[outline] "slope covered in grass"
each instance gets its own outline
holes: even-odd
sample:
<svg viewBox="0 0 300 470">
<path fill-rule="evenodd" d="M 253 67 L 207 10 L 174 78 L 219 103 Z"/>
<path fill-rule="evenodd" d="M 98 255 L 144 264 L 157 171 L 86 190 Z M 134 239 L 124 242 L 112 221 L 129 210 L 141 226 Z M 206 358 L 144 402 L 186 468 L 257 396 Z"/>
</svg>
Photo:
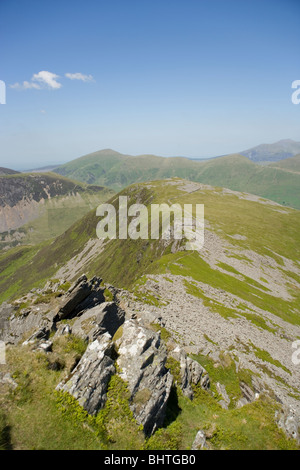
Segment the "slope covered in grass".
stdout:
<svg viewBox="0 0 300 470">
<path fill-rule="evenodd" d="M 59 167 L 55 171 L 60 174 L 84 182 L 106 186 L 118 191 L 133 183 L 164 179 L 170 177 L 178 177 L 211 185 L 223 187 L 238 191 L 243 191 L 261 196 L 275 201 L 279 203 L 300 209 L 300 174 L 288 174 L 280 169 L 267 166 L 263 167 L 252 162 L 247 158 L 239 154 L 216 158 L 201 162 L 179 157 L 166 158 L 149 155 L 144 155 L 135 157 L 121 154 L 110 150 L 103 150 L 79 158 Z"/>
<path fill-rule="evenodd" d="M 272 163 L 269 166 L 293 172 L 300 173 L 300 154 L 299 154 L 281 161 Z"/>
<path fill-rule="evenodd" d="M 118 196 L 128 195 L 128 205 L 141 202 L 149 209 L 155 203 L 204 205 L 205 221 L 204 246 L 198 251 L 184 249 L 186 240 L 112 240 L 104 242 L 97 238 L 96 229 L 99 218 L 93 209 L 56 239 L 34 246 L 14 248 L 0 255 L 0 299 L 12 302 L 34 287 L 43 286 L 48 279 L 63 279 L 71 282 L 84 273 L 89 277 L 97 276 L 119 288 L 118 298 L 129 318 L 133 315 L 141 318 L 157 331 L 168 348 L 169 340 L 178 343 L 208 371 L 212 383 L 208 392 L 194 386 L 194 401 L 182 395 L 178 377 L 179 363 L 170 360 L 167 364 L 175 378 L 164 425 L 151 438 L 145 438 L 129 411 L 125 382 L 112 380 L 109 386 L 107 406 L 95 417 L 89 417 L 72 397 L 55 395 L 54 388 L 85 348 L 75 336 L 53 338 L 52 353 L 35 353 L 28 348 L 9 347 L 7 353 L 7 368 L 20 386 L 12 393 L 3 394 L 1 401 L 3 412 L 0 416 L 0 446 L 7 448 L 44 448 L 177 450 L 190 448 L 199 428 L 205 432 L 208 446 L 213 449 L 298 449 L 296 441 L 287 437 L 276 424 L 280 401 L 300 412 L 299 369 L 291 362 L 292 342 L 300 338 L 300 243 L 300 212 L 251 195 L 174 178 L 168 180 L 132 185 L 110 199 L 118 212 Z M 245 387 L 259 395 L 251 402 L 239 407 Z M 62 368 L 55 370 L 48 368 L 58 357 Z M 224 408 L 224 395 L 228 403 Z"/>
</svg>

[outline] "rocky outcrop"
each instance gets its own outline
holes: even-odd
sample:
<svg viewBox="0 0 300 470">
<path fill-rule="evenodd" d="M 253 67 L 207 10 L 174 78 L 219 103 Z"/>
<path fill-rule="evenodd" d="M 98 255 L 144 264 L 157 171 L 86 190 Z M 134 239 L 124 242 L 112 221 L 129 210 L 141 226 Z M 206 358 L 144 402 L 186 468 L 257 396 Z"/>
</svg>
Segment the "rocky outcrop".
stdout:
<svg viewBox="0 0 300 470">
<path fill-rule="evenodd" d="M 99 302 L 104 301 L 103 288 L 99 288 L 102 279 L 94 278 L 88 282 L 86 275 L 83 275 L 73 284 L 64 297 L 58 309 L 57 314 L 55 317 L 55 321 L 60 321 L 66 318 L 70 318 L 73 316 L 75 316 L 82 311 L 89 308 L 89 307 L 97 298 Z"/>
<path fill-rule="evenodd" d="M 300 419 L 292 408 L 282 407 L 282 409 L 276 413 L 276 420 L 278 424 L 279 428 L 281 428 L 289 438 L 295 439 L 300 445 Z"/>
<path fill-rule="evenodd" d="M 146 435 L 151 435 L 156 429 L 162 425 L 165 417 L 166 408 L 172 385 L 172 376 L 165 366 L 167 355 L 166 349 L 161 341 L 159 333 L 155 333 L 138 324 L 135 320 L 128 320 L 118 329 L 113 342 L 111 335 L 107 332 L 99 334 L 96 340 L 90 343 L 80 361 L 70 376 L 57 386 L 57 390 L 69 392 L 87 412 L 94 416 L 105 404 L 108 384 L 111 376 L 116 373 L 127 383 L 130 394 L 129 405 L 137 422 L 142 425 Z"/>
<path fill-rule="evenodd" d="M 99 337 L 88 346 L 86 351 L 77 366 L 73 371 L 71 376 L 57 386 L 56 390 L 67 392 L 73 396 L 78 402 L 89 414 L 94 415 L 103 407 L 106 401 L 106 396 L 107 388 L 111 375 L 115 373 L 114 359 L 112 359 L 113 353 L 113 344 L 109 333 L 105 333 Z"/>
<path fill-rule="evenodd" d="M 206 436 L 204 432 L 205 431 L 199 430 L 197 433 L 191 448 L 191 450 L 198 450 L 209 449 L 209 447 L 206 441 Z"/>
<path fill-rule="evenodd" d="M 117 338 L 115 342 L 118 354 L 117 364 L 121 378 L 127 382 L 130 393 L 130 406 L 138 423 L 143 425 L 143 428 L 146 435 L 151 435 L 156 429 L 162 425 L 165 417 L 166 406 L 170 393 L 173 379 L 172 376 L 165 366 L 167 358 L 167 353 L 166 348 L 160 338 L 160 334 L 147 329 L 140 325 L 137 321 L 132 319 L 125 321 L 116 334 Z"/>
<path fill-rule="evenodd" d="M 94 415 L 106 404 L 108 385 L 112 375 L 117 374 L 126 382 L 129 392 L 129 405 L 137 422 L 142 425 L 145 435 L 149 436 L 162 426 L 165 418 L 167 405 L 173 382 L 173 376 L 166 366 L 169 353 L 180 363 L 181 385 L 184 394 L 193 399 L 192 384 L 200 384 L 204 388 L 209 388 L 209 378 L 207 372 L 198 363 L 187 356 L 186 352 L 175 344 L 171 352 L 161 339 L 160 332 L 155 332 L 144 324 L 141 318 L 126 319 L 126 312 L 120 306 L 117 294 L 112 287 L 111 291 L 116 301 L 105 302 L 102 279 L 95 277 L 89 281 L 84 274 L 64 293 L 62 281 L 55 280 L 47 283 L 43 289 L 35 289 L 23 302 L 17 302 L 15 309 L 19 304 L 19 312 L 14 312 L 6 323 L 8 327 L 6 333 L 15 344 L 22 338 L 24 346 L 30 346 L 32 350 L 41 350 L 47 353 L 52 349 L 53 342 L 59 336 L 71 334 L 81 337 L 88 342 L 86 351 L 71 373 L 57 386 L 57 390 L 70 393 L 89 414 Z M 3 318 L 11 313 L 10 305 L 3 305 Z M 49 339 L 51 331 L 55 331 L 54 338 Z M 50 299 L 50 303 L 43 303 L 43 298 Z M 25 300 L 26 308 L 20 309 Z M 66 319 L 70 321 L 67 323 L 61 321 Z"/>
<path fill-rule="evenodd" d="M 103 302 L 101 304 L 89 309 L 79 316 L 76 319 L 71 328 L 73 334 L 74 334 L 90 341 L 95 340 L 100 335 L 107 331 L 112 337 L 120 326 L 121 326 L 125 319 L 125 312 L 114 302 Z"/>
<path fill-rule="evenodd" d="M 193 395 L 192 384 L 196 385 L 200 384 L 203 389 L 208 389 L 210 385 L 209 375 L 205 369 L 196 361 L 187 356 L 186 352 L 178 345 L 171 349 L 168 355 L 180 363 L 180 386 L 184 395 L 193 400 Z"/>
</svg>

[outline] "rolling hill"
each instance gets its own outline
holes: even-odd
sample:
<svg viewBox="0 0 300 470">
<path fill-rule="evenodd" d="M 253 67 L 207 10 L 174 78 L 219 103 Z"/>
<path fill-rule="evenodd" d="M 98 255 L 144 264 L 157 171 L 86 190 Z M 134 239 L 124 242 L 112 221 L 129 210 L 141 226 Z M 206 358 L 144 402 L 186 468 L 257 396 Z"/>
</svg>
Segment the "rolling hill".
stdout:
<svg viewBox="0 0 300 470">
<path fill-rule="evenodd" d="M 278 162 L 271 163 L 269 166 L 270 167 L 278 168 L 282 170 L 291 171 L 291 172 L 300 173 L 300 154 L 294 156 Z"/>
<path fill-rule="evenodd" d="M 193 402 L 183 396 L 178 387 L 180 365 L 173 358 L 169 363 L 175 382 L 167 423 L 149 439 L 141 437 L 138 429 L 128 424 L 124 389 L 109 388 L 110 406 L 119 410 L 117 421 L 107 419 L 108 430 L 116 432 L 112 441 L 102 441 L 86 416 L 68 400 L 71 409 L 60 417 L 54 405 L 53 390 L 62 376 L 63 370 L 49 371 L 42 358 L 30 350 L 13 347 L 8 353 L 12 370 L 17 367 L 19 377 L 29 377 L 23 389 L 40 397 L 35 403 L 39 417 L 51 401 L 54 410 L 42 423 L 34 420 L 44 439 L 55 432 L 59 436 L 64 433 L 64 446 L 72 444 L 66 432 L 74 418 L 79 435 L 89 426 L 89 445 L 95 448 L 105 442 L 109 449 L 128 448 L 168 448 L 183 449 L 190 447 L 198 430 L 203 429 L 211 448 L 245 449 L 264 448 L 296 448 L 297 429 L 286 438 L 283 433 L 285 419 L 290 423 L 296 423 L 300 416 L 299 369 L 292 361 L 292 343 L 300 337 L 299 289 L 300 285 L 300 212 L 253 195 L 175 178 L 132 185 L 110 199 L 117 211 L 119 196 L 127 196 L 129 205 L 138 201 L 148 208 L 155 203 L 205 204 L 205 235 L 203 249 L 191 251 L 184 249 L 185 240 L 118 239 L 102 241 L 97 238 L 96 229 L 99 220 L 94 209 L 53 241 L 30 247 L 17 247 L 0 255 L 0 284 L 1 300 L 11 302 L 0 309 L 2 324 L 9 312 L 12 332 L 29 325 L 31 335 L 34 323 L 56 310 L 62 294 L 51 289 L 51 285 L 69 286 L 84 274 L 93 279 L 102 278 L 106 287 L 127 316 L 159 330 L 168 350 L 172 341 L 209 371 L 211 391 L 198 391 Z M 72 344 L 79 346 L 78 339 L 72 336 L 68 339 L 53 337 L 53 352 L 47 353 L 48 360 L 71 360 L 67 354 Z M 20 410 L 10 403 L 8 421 L 20 425 L 19 440 L 24 440 L 22 429 L 34 416 L 31 401 L 24 398 L 24 421 L 19 419 Z M 81 321 L 85 332 L 89 326 L 87 309 Z M 72 317 L 63 321 L 72 329 L 78 319 Z M 32 370 L 22 359 L 28 356 L 35 366 Z M 33 447 L 36 433 L 27 438 Z M 121 401 L 116 401 L 119 393 L 123 393 Z M 58 419 L 60 430 L 55 427 Z"/>
<path fill-rule="evenodd" d="M 289 174 L 280 169 L 267 166 L 263 167 L 252 162 L 244 156 L 238 154 L 216 158 L 202 162 L 194 161 L 181 157 L 166 158 L 149 155 L 144 155 L 135 157 L 121 154 L 111 150 L 103 150 L 79 158 L 59 167 L 54 171 L 60 174 L 84 182 L 106 186 L 118 191 L 133 183 L 173 177 L 178 177 L 211 185 L 223 187 L 238 191 L 243 191 L 267 198 L 282 204 L 300 209 L 300 174 Z"/>
</svg>

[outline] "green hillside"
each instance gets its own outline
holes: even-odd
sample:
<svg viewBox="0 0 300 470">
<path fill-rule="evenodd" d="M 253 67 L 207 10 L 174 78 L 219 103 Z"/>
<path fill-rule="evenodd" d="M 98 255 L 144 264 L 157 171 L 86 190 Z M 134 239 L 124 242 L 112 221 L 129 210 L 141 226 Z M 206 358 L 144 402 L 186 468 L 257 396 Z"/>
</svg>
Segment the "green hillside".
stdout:
<svg viewBox="0 0 300 470">
<path fill-rule="evenodd" d="M 261 256 L 271 257 L 281 270 L 285 270 L 285 264 L 282 259 L 289 259 L 297 263 L 300 258 L 299 238 L 300 228 L 300 211 L 282 207 L 259 198 L 250 198 L 242 193 L 227 192 L 220 188 L 202 186 L 192 191 L 180 191 L 181 180 L 175 178 L 174 183 L 159 181 L 148 184 L 138 184 L 124 190 L 118 195 L 129 195 L 129 204 L 142 200 L 145 204 L 166 202 L 170 204 L 174 202 L 194 204 L 200 203 L 205 205 L 205 223 L 225 241 L 232 243 L 236 253 L 232 255 L 232 260 L 241 253 L 251 250 Z M 47 242 L 39 246 L 18 248 L 0 255 L 1 274 L 0 279 L 1 299 L 8 298 L 10 294 L 19 293 L 40 284 L 46 279 L 54 275 L 58 269 L 84 252 L 85 245 L 101 244 L 96 235 L 96 227 L 99 220 L 94 209 L 73 225 L 53 242 Z M 98 248 L 92 257 L 87 257 L 82 263 L 78 263 L 76 275 L 85 272 L 91 275 L 99 275 L 117 286 L 131 289 L 146 272 L 152 273 L 164 269 L 161 259 L 165 254 L 171 257 L 166 259 L 168 266 L 173 258 L 176 263 L 179 254 L 170 255 L 171 245 L 158 240 L 116 240 L 105 241 L 105 250 Z M 200 254 L 188 251 L 180 255 L 187 259 L 198 259 L 201 266 L 203 262 Z M 269 308 L 279 309 L 280 301 Z M 117 206 L 117 195 L 110 199 Z M 254 282 L 253 289 L 254 301 L 256 289 Z M 291 282 L 295 276 L 291 274 Z"/>
<path fill-rule="evenodd" d="M 272 163 L 268 166 L 278 168 L 289 171 L 294 172 L 300 173 L 300 154 L 299 154 L 281 161 Z"/>
<path fill-rule="evenodd" d="M 104 150 L 79 158 L 59 167 L 55 171 L 63 175 L 85 182 L 106 186 L 118 191 L 132 183 L 163 179 L 171 177 L 178 177 L 211 185 L 223 187 L 238 191 L 242 191 L 261 196 L 275 201 L 281 204 L 300 209 L 300 174 L 289 174 L 280 169 L 269 166 L 263 167 L 252 162 L 247 158 L 238 154 L 229 156 L 221 157 L 206 161 L 195 161 L 180 157 L 166 158 L 149 155 L 133 157 L 120 154 L 110 150 Z"/>
<path fill-rule="evenodd" d="M 174 386 L 164 426 L 149 438 L 142 437 L 140 429 L 128 413 L 128 405 L 124 385 L 111 381 L 108 405 L 94 421 L 71 399 L 58 403 L 53 391 L 66 370 L 49 370 L 47 359 L 69 365 L 84 352 L 85 346 L 77 336 L 53 338 L 53 351 L 45 356 L 25 348 L 11 347 L 8 351 L 9 366 L 22 386 L 2 398 L 6 410 L 0 426 L 11 425 L 11 444 L 17 448 L 30 448 L 143 449 L 189 449 L 198 430 L 204 430 L 210 449 L 299 449 L 298 443 L 276 426 L 276 418 L 281 401 L 299 411 L 299 369 L 291 361 L 291 345 L 300 335 L 300 239 L 300 212 L 257 197 L 174 178 L 168 180 L 132 185 L 110 200 L 118 210 L 118 195 L 128 195 L 128 206 L 138 201 L 149 209 L 154 203 L 204 204 L 205 212 L 204 247 L 197 252 L 184 249 L 186 240 L 111 240 L 104 243 L 96 237 L 96 227 L 99 220 L 94 209 L 53 241 L 30 247 L 17 247 L 0 255 L 0 283 L 1 301 L 17 299 L 18 310 L 32 302 L 35 316 L 41 306 L 46 315 L 60 298 L 51 289 L 42 295 L 28 291 L 34 287 L 42 287 L 50 279 L 62 279 L 66 287 L 84 273 L 89 277 L 97 276 L 119 288 L 119 302 L 129 316 L 141 317 L 153 328 L 160 331 L 168 349 L 171 341 L 179 344 L 209 372 L 211 388 L 207 391 L 194 387 L 195 397 L 192 402 L 181 393 L 178 380 L 180 365 L 175 359 L 167 363 L 174 377 Z M 257 397 L 242 406 L 238 405 L 244 388 Z M 66 320 L 71 327 L 75 319 Z"/>
</svg>

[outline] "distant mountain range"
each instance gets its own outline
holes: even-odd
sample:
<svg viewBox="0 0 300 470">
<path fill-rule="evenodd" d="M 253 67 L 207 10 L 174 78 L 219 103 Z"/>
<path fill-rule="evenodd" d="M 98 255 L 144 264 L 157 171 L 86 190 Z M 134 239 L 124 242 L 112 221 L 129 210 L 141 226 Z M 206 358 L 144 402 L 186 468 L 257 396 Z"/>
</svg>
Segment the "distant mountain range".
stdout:
<svg viewBox="0 0 300 470">
<path fill-rule="evenodd" d="M 269 144 L 262 144 L 244 151 L 238 152 L 245 156 L 254 162 L 275 162 L 289 158 L 294 156 L 300 153 L 300 142 L 297 142 L 290 139 L 284 139 L 286 140 L 281 140 L 275 143 Z"/>
<path fill-rule="evenodd" d="M 279 168 L 259 165 L 253 162 L 243 155 L 238 154 L 215 158 L 203 161 L 195 161 L 182 157 L 172 157 L 168 158 L 149 155 L 132 156 L 124 155 L 110 149 L 106 149 L 80 157 L 55 169 L 56 173 L 78 181 L 108 187 L 116 191 L 120 190 L 133 183 L 177 177 L 206 184 L 254 194 L 273 200 L 279 203 L 300 209 L 300 196 L 299 192 L 300 182 L 300 173 L 288 171 L 284 166 Z"/>
</svg>

